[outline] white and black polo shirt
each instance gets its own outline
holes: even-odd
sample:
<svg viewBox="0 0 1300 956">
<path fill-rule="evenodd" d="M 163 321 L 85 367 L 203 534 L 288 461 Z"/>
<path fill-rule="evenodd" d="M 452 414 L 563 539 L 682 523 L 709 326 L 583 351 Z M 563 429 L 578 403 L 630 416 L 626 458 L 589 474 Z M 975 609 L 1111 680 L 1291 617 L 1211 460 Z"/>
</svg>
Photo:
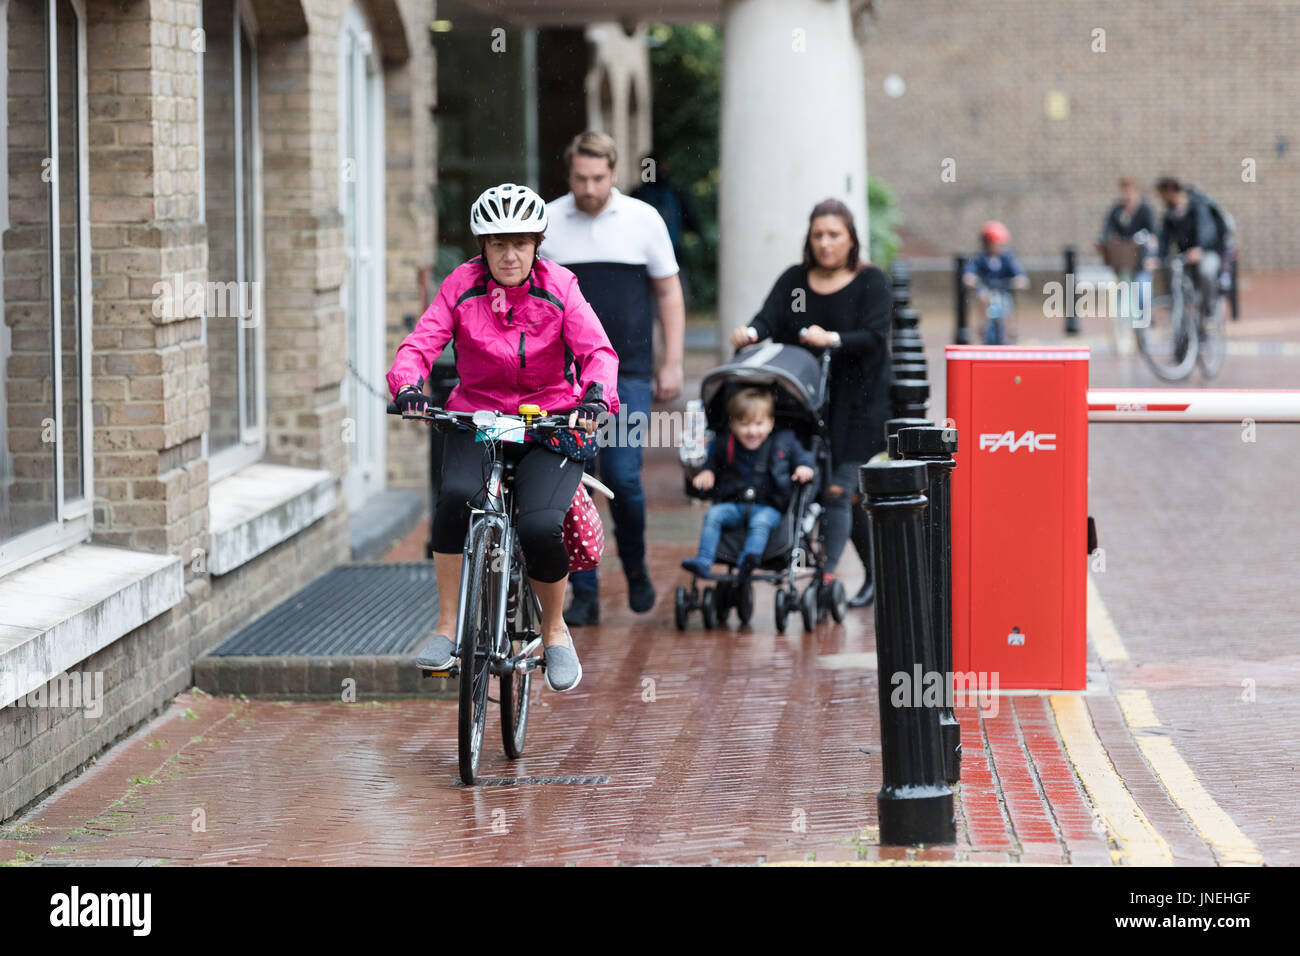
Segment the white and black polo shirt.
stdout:
<svg viewBox="0 0 1300 956">
<path fill-rule="evenodd" d="M 670 277 L 679 271 L 665 222 L 653 207 L 612 188 L 610 202 L 595 218 L 577 208 L 572 192 L 547 205 L 548 229 L 539 253 L 575 272 L 581 291 L 599 318 L 619 359 L 620 377 L 649 379 L 653 371 L 653 324 L 657 308 L 650 280 Z"/>
</svg>

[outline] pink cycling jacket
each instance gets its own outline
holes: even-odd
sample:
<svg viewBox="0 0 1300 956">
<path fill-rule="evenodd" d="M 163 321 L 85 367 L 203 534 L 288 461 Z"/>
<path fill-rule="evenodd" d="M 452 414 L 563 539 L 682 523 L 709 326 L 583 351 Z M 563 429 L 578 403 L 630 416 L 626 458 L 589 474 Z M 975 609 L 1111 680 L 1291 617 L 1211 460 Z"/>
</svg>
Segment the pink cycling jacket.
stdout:
<svg viewBox="0 0 1300 956">
<path fill-rule="evenodd" d="M 619 361 L 596 314 L 582 295 L 575 274 L 556 263 L 539 258 L 526 282 L 516 287 L 500 286 L 491 276 L 482 255 L 459 266 L 443 281 L 436 297 L 413 330 L 400 345 L 386 379 L 393 397 L 405 385 L 423 386 L 424 380 L 443 347 L 454 338 L 460 382 L 451 392 L 445 407 L 455 411 L 492 410 L 516 415 L 520 404 L 535 403 L 545 412 L 570 410 L 587 398 L 601 398 L 615 414 L 619 406 L 616 388 Z"/>
</svg>

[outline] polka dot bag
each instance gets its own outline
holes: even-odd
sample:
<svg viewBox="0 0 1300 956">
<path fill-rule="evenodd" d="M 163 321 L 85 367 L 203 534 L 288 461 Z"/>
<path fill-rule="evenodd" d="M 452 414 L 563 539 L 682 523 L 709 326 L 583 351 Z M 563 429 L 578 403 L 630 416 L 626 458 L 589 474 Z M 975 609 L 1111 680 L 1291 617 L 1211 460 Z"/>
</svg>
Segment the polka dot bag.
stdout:
<svg viewBox="0 0 1300 956">
<path fill-rule="evenodd" d="M 563 537 L 569 559 L 569 572 L 592 570 L 597 567 L 603 554 L 605 539 L 600 515 L 585 486 L 580 484 L 563 521 Z"/>
</svg>

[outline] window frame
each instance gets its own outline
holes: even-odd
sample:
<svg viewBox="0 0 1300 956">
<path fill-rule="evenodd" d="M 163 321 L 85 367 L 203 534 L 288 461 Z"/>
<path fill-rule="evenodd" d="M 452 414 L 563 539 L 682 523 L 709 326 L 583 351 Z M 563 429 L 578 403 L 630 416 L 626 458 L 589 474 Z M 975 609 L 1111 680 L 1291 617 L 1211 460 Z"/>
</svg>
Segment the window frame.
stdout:
<svg viewBox="0 0 1300 956">
<path fill-rule="evenodd" d="M 50 269 L 51 375 L 53 379 L 55 512 L 54 520 L 0 542 L 0 576 L 89 539 L 93 530 L 94 474 L 93 456 L 92 333 L 92 290 L 88 174 L 88 141 L 86 12 L 83 0 L 46 0 L 46 45 L 47 149 L 54 175 L 50 178 L 47 209 L 50 220 L 49 265 Z M 79 383 L 80 391 L 82 497 L 65 501 L 63 379 L 61 234 L 59 195 L 58 5 L 66 1 L 76 18 L 77 64 L 77 121 L 78 279 L 76 299 L 82 315 L 78 332 Z M 5 78 L 0 86 L 0 123 L 8 129 L 8 73 L 7 0 L 0 0 L 0 70 Z M 5 167 L 7 173 L 7 139 Z"/>
<path fill-rule="evenodd" d="M 253 379 L 255 420 L 249 421 L 248 406 L 247 348 L 250 330 L 241 319 L 236 319 L 236 369 L 239 385 L 236 398 L 240 435 L 233 446 L 209 453 L 209 430 L 203 433 L 203 451 L 209 462 L 210 484 L 264 458 L 266 450 L 266 385 L 265 352 L 266 332 L 264 282 L 265 270 L 262 143 L 260 132 L 259 78 L 256 18 L 249 0 L 234 0 L 232 23 L 232 66 L 235 79 L 233 100 L 235 172 L 235 252 L 237 289 L 245 289 L 248 282 L 256 282 L 252 304 L 256 321 L 253 326 Z M 245 195 L 251 184 L 244 182 L 244 130 L 243 47 L 240 39 L 246 39 L 251 55 L 249 102 L 252 109 L 251 128 L 252 224 L 246 222 Z M 202 219 L 206 224 L 206 149 L 205 122 L 199 121 L 202 152 L 200 185 Z M 198 57 L 199 117 L 203 117 L 204 52 Z M 246 275 L 246 245 L 251 242 L 254 280 Z M 202 320 L 202 338 L 207 344 L 209 319 L 205 310 Z"/>
</svg>

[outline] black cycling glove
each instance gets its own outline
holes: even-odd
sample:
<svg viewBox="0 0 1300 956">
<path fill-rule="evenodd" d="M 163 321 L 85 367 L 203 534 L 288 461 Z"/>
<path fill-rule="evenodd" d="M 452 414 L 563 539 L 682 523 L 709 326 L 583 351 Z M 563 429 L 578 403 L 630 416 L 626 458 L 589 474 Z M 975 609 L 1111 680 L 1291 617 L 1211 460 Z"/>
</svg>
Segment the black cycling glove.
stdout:
<svg viewBox="0 0 1300 956">
<path fill-rule="evenodd" d="M 577 414 L 577 422 L 589 421 L 597 422 L 600 415 L 608 413 L 609 409 L 608 403 L 603 399 L 603 386 L 599 383 L 592 383 L 587 387 L 582 403 L 574 410 Z"/>
<path fill-rule="evenodd" d="M 402 414 L 408 414 L 413 412 L 421 414 L 426 414 L 430 404 L 429 396 L 425 395 L 420 387 L 413 385 L 408 385 L 401 388 L 395 397 L 395 403 Z"/>
</svg>

